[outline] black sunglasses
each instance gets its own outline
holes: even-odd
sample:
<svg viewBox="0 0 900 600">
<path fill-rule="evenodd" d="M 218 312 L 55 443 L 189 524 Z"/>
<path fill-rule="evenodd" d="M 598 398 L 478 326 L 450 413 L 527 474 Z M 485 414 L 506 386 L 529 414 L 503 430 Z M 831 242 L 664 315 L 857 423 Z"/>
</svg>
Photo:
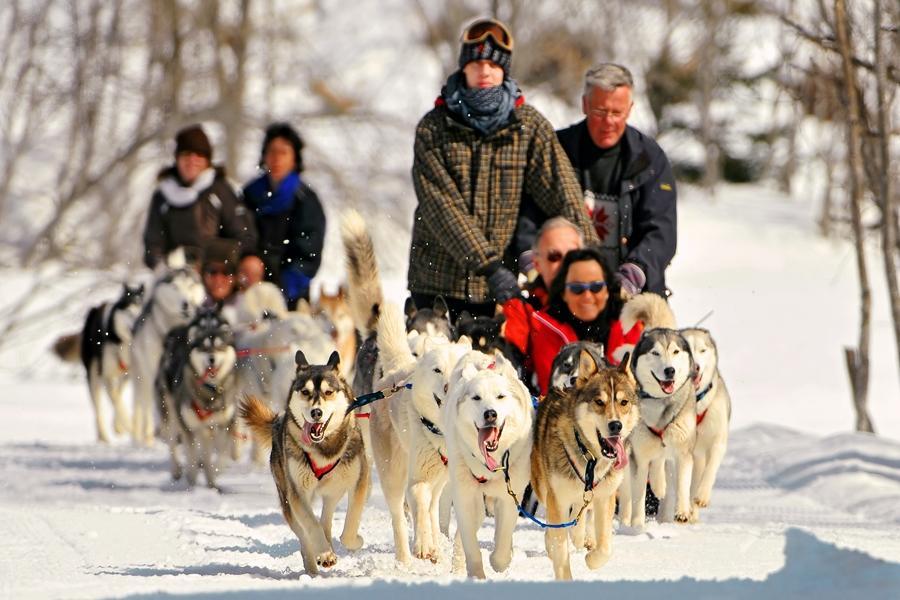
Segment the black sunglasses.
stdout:
<svg viewBox="0 0 900 600">
<path fill-rule="evenodd" d="M 564 253 L 558 250 L 552 250 L 546 253 L 545 259 L 551 263 L 555 263 L 561 261 L 564 257 Z"/>
<path fill-rule="evenodd" d="M 593 281 L 591 282 L 570 282 L 565 284 L 567 289 L 574 294 L 579 295 L 588 290 L 593 293 L 598 293 L 608 286 L 605 281 Z"/>
</svg>

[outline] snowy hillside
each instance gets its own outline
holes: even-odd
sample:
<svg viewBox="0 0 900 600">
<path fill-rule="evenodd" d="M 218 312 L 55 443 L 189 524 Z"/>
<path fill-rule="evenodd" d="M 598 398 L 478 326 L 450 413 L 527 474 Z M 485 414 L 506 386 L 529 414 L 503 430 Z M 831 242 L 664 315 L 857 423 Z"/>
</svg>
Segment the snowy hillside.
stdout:
<svg viewBox="0 0 900 600">
<path fill-rule="evenodd" d="M 718 339 L 724 375 L 734 401 L 733 438 L 703 523 L 688 526 L 651 524 L 643 535 L 615 535 L 611 562 L 595 573 L 585 568 L 583 551 L 572 556 L 575 581 L 566 592 L 629 598 L 758 598 L 762 597 L 895 598 L 900 592 L 900 392 L 884 290 L 874 287 L 871 413 L 881 437 L 851 433 L 853 417 L 841 347 L 856 343 L 857 288 L 851 250 L 845 243 L 822 241 L 812 232 L 806 206 L 755 186 L 724 188 L 715 202 L 686 190 L 679 205 L 680 251 L 669 273 L 676 315 L 684 326 L 702 320 Z M 81 281 L 80 273 L 37 292 L 33 308 L 56 307 L 40 324 L 15 333 L 15 344 L 0 349 L 0 540 L 0 598 L 213 597 L 242 598 L 288 598 L 306 590 L 324 598 L 448 598 L 496 596 L 540 599 L 556 592 L 540 529 L 521 520 L 516 531 L 514 560 L 507 574 L 488 573 L 490 588 L 450 576 L 448 558 L 436 565 L 415 560 L 409 567 L 394 564 L 389 517 L 377 482 L 362 520 L 363 549 L 351 554 L 336 544 L 339 564 L 315 581 L 303 573 L 298 541 L 283 522 L 269 472 L 244 464 L 227 466 L 221 479 L 224 494 L 170 485 L 164 448 L 134 449 L 125 439 L 107 448 L 96 443 L 84 381 L 45 351 L 55 334 L 77 328 L 84 305 L 108 298 L 114 291 Z M 7 273 L 0 279 L 1 317 L 28 289 L 33 273 Z M 382 264 L 391 298 L 403 299 L 405 264 Z M 322 283 L 332 287 L 340 278 L 340 255 L 328 253 Z M 493 525 L 489 520 L 481 532 L 482 548 L 488 548 Z M 339 507 L 334 528 L 339 531 L 345 514 Z"/>
</svg>

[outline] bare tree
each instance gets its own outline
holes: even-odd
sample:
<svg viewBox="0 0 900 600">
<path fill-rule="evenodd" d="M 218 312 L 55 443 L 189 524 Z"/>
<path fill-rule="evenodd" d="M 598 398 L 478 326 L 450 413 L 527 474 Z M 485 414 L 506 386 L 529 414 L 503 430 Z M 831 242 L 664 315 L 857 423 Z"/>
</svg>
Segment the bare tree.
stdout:
<svg viewBox="0 0 900 600">
<path fill-rule="evenodd" d="M 848 106 L 847 114 L 849 175 L 851 199 L 851 213 L 860 287 L 860 330 L 857 348 L 845 347 L 845 356 L 857 415 L 856 426 L 857 431 L 873 432 L 874 428 L 867 409 L 869 374 L 869 358 L 871 307 L 871 292 L 869 284 L 865 253 L 865 234 L 862 226 L 861 209 L 863 195 L 864 175 L 861 150 L 862 138 L 862 123 L 858 88 L 849 28 L 849 21 L 844 0 L 834 0 L 834 17 L 838 48 L 841 55 Z"/>
</svg>

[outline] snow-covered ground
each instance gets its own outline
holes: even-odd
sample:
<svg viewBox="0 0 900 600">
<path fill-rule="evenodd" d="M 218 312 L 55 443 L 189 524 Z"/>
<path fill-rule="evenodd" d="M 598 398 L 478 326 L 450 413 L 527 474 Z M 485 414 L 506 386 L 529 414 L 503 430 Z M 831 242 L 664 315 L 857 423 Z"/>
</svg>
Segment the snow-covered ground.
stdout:
<svg viewBox="0 0 900 600">
<path fill-rule="evenodd" d="M 715 202 L 687 190 L 679 204 L 680 250 L 669 276 L 675 312 L 684 326 L 703 320 L 719 341 L 723 371 L 734 401 L 733 430 L 729 451 L 703 522 L 688 526 L 650 524 L 644 535 L 615 535 L 612 560 L 598 572 L 587 571 L 581 552 L 573 556 L 574 582 L 565 593 L 626 597 L 755 598 L 761 597 L 897 598 L 900 592 L 900 389 L 883 285 L 874 288 L 871 414 L 881 437 L 851 433 L 853 417 L 841 347 L 855 343 L 858 314 L 854 260 L 849 245 L 816 238 L 803 204 L 793 202 L 759 186 L 723 188 Z M 490 574 L 490 588 L 449 575 L 449 561 L 395 565 L 388 516 L 376 482 L 362 525 L 364 547 L 351 555 L 336 542 L 339 564 L 316 580 L 303 574 L 298 541 L 282 521 L 269 472 L 244 464 L 228 466 L 221 478 L 225 494 L 170 485 L 164 448 L 137 449 L 124 440 L 110 446 L 96 445 L 85 385 L 44 351 L 53 335 L 78 327 L 69 315 L 78 311 L 63 308 L 39 331 L 18 330 L 15 353 L 3 348 L 0 387 L 0 598 L 84 598 L 169 596 L 255 598 L 292 597 L 303 591 L 334 599 L 364 594 L 368 598 L 460 598 L 490 595 L 537 599 L 555 591 L 541 530 L 522 520 L 515 534 L 515 556 L 508 573 Z M 0 277 L 1 314 L 23 291 L 29 273 Z M 93 288 L 68 304 L 106 299 L 111 290 Z M 340 256 L 327 256 L 324 272 L 338 278 Z M 403 298 L 402 280 L 389 276 L 391 298 Z M 486 549 L 492 529 L 490 519 L 480 533 Z M 880 263 L 872 262 L 873 279 L 881 280 Z M 339 509 L 334 529 L 339 532 L 344 514 Z M 57 289 L 48 306 L 63 297 Z M 403 274 L 402 265 L 384 270 Z"/>
</svg>

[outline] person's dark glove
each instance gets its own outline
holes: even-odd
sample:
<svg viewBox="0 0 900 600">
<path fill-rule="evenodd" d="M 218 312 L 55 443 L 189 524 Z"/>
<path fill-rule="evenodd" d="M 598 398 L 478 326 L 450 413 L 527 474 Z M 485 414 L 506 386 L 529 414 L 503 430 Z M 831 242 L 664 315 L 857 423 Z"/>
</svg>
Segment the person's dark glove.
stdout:
<svg viewBox="0 0 900 600">
<path fill-rule="evenodd" d="M 624 292 L 629 296 L 640 294 L 646 283 L 646 276 L 641 268 L 633 263 L 628 262 L 621 264 L 614 276 Z"/>
<path fill-rule="evenodd" d="M 305 297 L 310 287 L 311 279 L 299 269 L 289 268 L 281 271 L 281 282 L 284 295 L 288 301 L 295 301 L 302 297 Z"/>
<path fill-rule="evenodd" d="M 521 295 L 521 289 L 518 284 L 518 279 L 510 270 L 506 268 L 498 261 L 492 261 L 486 268 L 482 270 L 482 274 L 486 276 L 490 293 L 495 299 L 497 303 L 502 305 L 512 298 Z"/>
</svg>

